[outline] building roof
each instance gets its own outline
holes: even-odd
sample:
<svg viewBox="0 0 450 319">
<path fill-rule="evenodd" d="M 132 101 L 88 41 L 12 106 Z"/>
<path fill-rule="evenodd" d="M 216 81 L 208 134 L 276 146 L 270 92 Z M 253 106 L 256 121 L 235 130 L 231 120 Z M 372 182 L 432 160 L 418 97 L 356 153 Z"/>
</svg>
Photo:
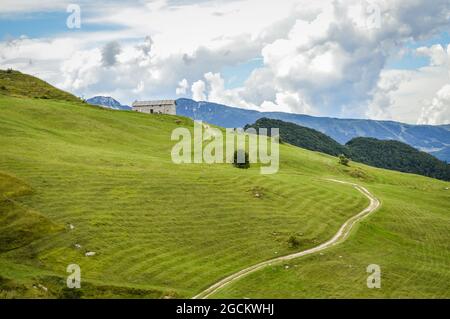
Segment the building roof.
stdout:
<svg viewBox="0 0 450 319">
<path fill-rule="evenodd" d="M 133 102 L 132 106 L 135 107 L 151 106 L 168 105 L 176 105 L 176 101 L 174 100 L 157 100 L 153 101 L 137 101 Z"/>
</svg>

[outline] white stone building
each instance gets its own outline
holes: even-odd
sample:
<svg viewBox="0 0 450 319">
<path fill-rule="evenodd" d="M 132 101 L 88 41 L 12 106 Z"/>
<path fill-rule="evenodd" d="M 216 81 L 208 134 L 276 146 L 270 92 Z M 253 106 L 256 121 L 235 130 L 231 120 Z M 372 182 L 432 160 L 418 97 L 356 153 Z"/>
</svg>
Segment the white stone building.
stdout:
<svg viewBox="0 0 450 319">
<path fill-rule="evenodd" d="M 176 115 L 176 100 L 159 100 L 157 101 L 135 101 L 132 105 L 133 112 L 134 111 L 151 114 L 165 114 Z"/>
</svg>

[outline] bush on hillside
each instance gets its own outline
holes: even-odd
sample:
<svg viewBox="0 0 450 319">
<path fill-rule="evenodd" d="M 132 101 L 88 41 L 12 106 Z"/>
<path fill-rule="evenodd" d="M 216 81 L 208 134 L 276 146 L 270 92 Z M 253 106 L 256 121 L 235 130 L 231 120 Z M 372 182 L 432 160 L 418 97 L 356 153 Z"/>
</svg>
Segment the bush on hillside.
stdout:
<svg viewBox="0 0 450 319">
<path fill-rule="evenodd" d="M 233 166 L 234 166 L 241 169 L 248 169 L 250 166 L 249 158 L 249 154 L 243 150 L 236 150 L 234 153 L 233 162 Z M 240 163 L 238 161 L 239 156 L 241 159 L 242 157 L 244 158 L 244 162 Z"/>
<path fill-rule="evenodd" d="M 349 161 L 350 161 L 344 154 L 340 154 L 338 158 L 339 158 L 339 163 L 342 165 L 349 166 Z"/>
<path fill-rule="evenodd" d="M 296 248 L 300 246 L 300 240 L 296 237 L 297 236 L 291 235 L 288 240 L 288 243 L 291 248 Z"/>
</svg>

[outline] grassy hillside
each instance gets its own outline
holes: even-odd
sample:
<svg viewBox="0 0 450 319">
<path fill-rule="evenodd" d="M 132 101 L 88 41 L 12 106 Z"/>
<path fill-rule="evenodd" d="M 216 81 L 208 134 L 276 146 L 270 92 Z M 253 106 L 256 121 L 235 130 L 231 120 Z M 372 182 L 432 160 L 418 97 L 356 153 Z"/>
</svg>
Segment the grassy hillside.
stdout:
<svg viewBox="0 0 450 319">
<path fill-rule="evenodd" d="M 278 174 L 262 176 L 257 165 L 247 170 L 240 170 L 228 165 L 174 165 L 169 155 L 173 144 L 170 140 L 172 130 L 180 126 L 192 127 L 192 122 L 185 118 L 112 111 L 77 103 L 19 98 L 0 97 L 0 143 L 1 147 L 0 168 L 4 176 L 12 174 L 32 187 L 33 192 L 15 199 L 20 206 L 40 214 L 56 225 L 63 225 L 65 230 L 54 233 L 40 232 L 43 236 L 26 246 L 4 252 L 0 256 L 0 276 L 29 286 L 36 282 L 50 288 L 49 296 L 59 296 L 67 264 L 76 263 L 81 266 L 84 280 L 90 285 L 83 289 L 84 296 L 97 296 L 100 288 L 105 296 L 117 296 L 116 287 L 124 289 L 119 296 L 191 296 L 221 277 L 258 261 L 313 246 L 329 238 L 343 222 L 367 204 L 367 200 L 353 189 L 320 180 L 331 172 L 340 173 L 335 158 L 304 151 L 284 144 L 281 148 L 281 169 Z M 300 245 L 294 249 L 287 243 L 291 234 L 300 238 Z M 93 258 L 84 256 L 87 251 L 97 252 Z M 24 272 L 23 267 L 32 268 Z"/>
<path fill-rule="evenodd" d="M 308 151 L 289 145 L 280 145 L 280 171 L 273 175 L 261 175 L 257 164 L 246 170 L 240 170 L 229 164 L 212 165 L 196 164 L 174 165 L 169 154 L 174 143 L 170 141 L 172 130 L 181 126 L 192 129 L 192 120 L 180 117 L 108 110 L 68 101 L 19 97 L 0 94 L 0 191 L 1 195 L 0 220 L 0 238 L 0 297 L 48 297 L 52 298 L 91 297 L 191 297 L 221 278 L 260 261 L 312 247 L 330 238 L 345 220 L 354 215 L 368 204 L 368 200 L 353 188 L 324 180 L 330 178 L 355 181 L 364 185 L 381 198 L 384 207 L 353 233 L 351 254 L 360 252 L 376 262 L 388 252 L 392 258 L 384 258 L 391 277 L 412 296 L 448 296 L 448 289 L 429 280 L 431 275 L 442 283 L 449 282 L 450 275 L 445 263 L 449 258 L 449 224 L 450 192 L 444 189 L 450 184 L 422 177 L 385 171 L 355 164 L 350 167 L 339 165 L 335 157 Z M 73 263 L 80 264 L 82 271 L 82 290 L 76 293 L 65 290 L 66 266 Z M 289 284 L 275 279 L 266 295 L 282 297 L 292 294 L 276 287 Z M 322 288 L 333 273 L 318 272 L 314 283 Z M 310 271 L 320 270 L 328 264 L 312 263 Z M 380 236 L 372 240 L 365 232 L 366 227 Z M 291 236 L 298 238 L 299 245 L 293 248 L 288 241 Z M 345 271 L 336 278 L 354 281 Z M 330 296 L 319 289 L 312 296 Z M 420 258 L 413 263 L 408 258 L 419 254 Z M 341 259 L 329 257 L 332 263 L 340 263 Z M 263 279 L 257 289 L 267 287 Z M 96 252 L 95 256 L 87 257 L 85 252 Z M 334 249 L 348 249 L 346 243 Z M 395 266 L 405 259 L 407 266 Z M 409 284 L 409 277 L 416 280 L 414 285 Z M 427 276 L 412 276 L 426 272 Z M 365 248 L 380 245 L 369 251 Z M 392 296 L 402 295 L 393 291 Z"/>
<path fill-rule="evenodd" d="M 320 254 L 313 255 L 287 263 L 270 267 L 250 275 L 226 287 L 211 297 L 213 298 L 394 298 L 450 298 L 450 270 L 448 266 L 450 255 L 449 233 L 450 229 L 450 190 L 437 183 L 420 178 L 400 179 L 396 181 L 386 173 L 386 183 L 369 183 L 371 191 L 384 201 L 382 208 L 363 222 L 345 243 Z M 381 289 L 367 289 L 366 282 L 368 275 L 365 270 L 369 264 L 378 264 L 381 268 Z"/>
<path fill-rule="evenodd" d="M 44 81 L 35 77 L 10 69 L 6 70 L 0 70 L 0 95 L 4 95 L 20 97 L 26 97 L 40 99 L 56 99 L 64 101 L 78 102 L 81 100 L 69 93 L 63 91 L 51 86 Z"/>
<path fill-rule="evenodd" d="M 37 239 L 62 229 L 42 215 L 30 209 L 23 206 L 16 202 L 16 198 L 22 195 L 29 194 L 32 192 L 31 188 L 23 182 L 11 176 L 0 173 L 0 244 L 0 253 L 25 246 Z"/>
</svg>

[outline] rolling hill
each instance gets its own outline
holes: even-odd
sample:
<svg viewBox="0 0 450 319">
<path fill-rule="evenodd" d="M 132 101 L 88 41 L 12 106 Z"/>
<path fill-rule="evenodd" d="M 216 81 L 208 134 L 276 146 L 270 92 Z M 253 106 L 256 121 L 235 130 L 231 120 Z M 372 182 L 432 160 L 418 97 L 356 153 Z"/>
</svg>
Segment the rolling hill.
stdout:
<svg viewBox="0 0 450 319">
<path fill-rule="evenodd" d="M 255 128 L 257 131 L 261 128 L 278 128 L 279 130 L 281 141 L 306 149 L 324 153 L 335 156 L 342 154 L 349 155 L 348 149 L 328 136 L 318 131 L 292 123 L 265 118 L 261 118 L 251 125 L 246 125 L 244 129 L 251 128 Z"/>
<path fill-rule="evenodd" d="M 450 164 L 441 161 L 427 153 L 419 151 L 404 143 L 396 141 L 385 141 L 364 137 L 354 138 L 345 145 L 341 145 L 336 141 L 321 132 L 292 123 L 271 119 L 263 118 L 258 120 L 253 125 L 247 125 L 246 128 L 279 128 L 281 140 L 296 146 L 310 150 L 324 153 L 335 156 L 343 154 L 355 161 L 376 167 L 394 170 L 407 173 L 412 173 L 449 181 L 450 181 Z"/>
<path fill-rule="evenodd" d="M 79 102 L 80 99 L 71 94 L 68 93 L 51 86 L 44 81 L 35 77 L 10 69 L 8 70 L 0 70 L 0 94 L 4 95 L 22 97 L 26 97 L 38 99 L 55 99 L 63 101 L 75 102 Z"/>
<path fill-rule="evenodd" d="M 43 225 L 54 225 L 55 231 L 40 231 L 24 244 L 2 252 L 0 256 L 0 275 L 8 284 L 2 287 L 3 297 L 34 296 L 33 284 L 48 287 L 48 292 L 40 291 L 44 297 L 62 297 L 67 265 L 74 263 L 81 265 L 84 283 L 83 297 L 189 297 L 225 274 L 258 261 L 291 252 L 288 240 L 292 234 L 302 234 L 303 241 L 298 249 L 314 245 L 330 236 L 343 221 L 366 205 L 367 200 L 350 187 L 337 187 L 332 183 L 324 183 L 319 176 L 308 175 L 322 165 L 335 162 L 333 158 L 319 157 L 317 161 L 309 162 L 310 155 L 290 146 L 282 146 L 285 162 L 278 175 L 262 176 L 257 164 L 247 170 L 236 169 L 231 165 L 175 165 L 169 156 L 173 145 L 170 141 L 171 132 L 180 126 L 192 129 L 192 119 L 162 115 L 151 116 L 133 112 L 118 112 L 81 103 L 20 97 L 0 96 L 0 111 L 1 147 L 0 168 L 2 179 L 17 181 L 9 186 L 5 203 L 13 201 L 15 205 L 45 218 Z M 12 234 L 28 226 L 18 219 L 7 226 Z M 32 192 L 12 197 L 18 184 L 29 185 Z M 300 172 L 295 168 L 299 160 L 307 163 Z M 86 257 L 87 252 L 95 252 L 96 256 Z"/>
<path fill-rule="evenodd" d="M 276 112 L 260 112 L 253 110 L 249 110 L 208 102 L 198 102 L 188 99 L 177 99 L 177 114 L 200 120 L 220 126 L 225 127 L 243 127 L 248 124 L 253 123 L 261 118 L 269 118 L 291 122 L 306 127 L 314 129 L 329 136 L 341 144 L 344 144 L 356 137 L 370 137 L 382 140 L 396 140 L 412 146 L 418 149 L 432 154 L 442 160 L 450 162 L 449 149 L 450 151 L 450 132 L 446 126 L 413 125 L 390 121 L 382 121 L 359 119 L 342 119 L 322 117 L 317 117 L 299 114 Z"/>
<path fill-rule="evenodd" d="M 315 285 L 309 296 L 353 296 L 365 286 L 358 279 L 366 276 L 367 263 L 381 263 L 392 290 L 364 290 L 361 295 L 369 297 L 450 297 L 447 287 L 450 277 L 447 265 L 449 257 L 449 183 L 414 175 L 383 170 L 357 164 L 347 167 L 340 165 L 335 157 L 302 149 L 286 144 L 280 145 L 280 172 L 272 175 L 260 175 L 259 165 L 254 164 L 247 170 L 238 169 L 229 164 L 173 164 L 170 155 L 174 143 L 169 139 L 173 130 L 183 126 L 192 131 L 193 120 L 184 117 L 117 111 L 90 106 L 74 98 L 37 99 L 26 94 L 10 94 L 15 83 L 12 78 L 9 91 L 0 93 L 0 226 L 4 236 L 0 236 L 0 298 L 65 298 L 73 297 L 94 298 L 158 298 L 191 297 L 221 278 L 258 262 L 315 246 L 331 237 L 344 222 L 367 206 L 368 200 L 352 187 L 329 182 L 329 178 L 355 182 L 365 186 L 382 200 L 382 208 L 353 231 L 349 243 L 345 242 L 326 254 L 327 262 L 317 262 L 318 255 L 299 261 L 310 276 L 309 285 Z M 282 273 L 275 264 L 273 269 L 264 269 L 257 286 L 243 282 L 245 294 L 285 297 L 303 293 L 302 289 L 284 291 L 287 286 L 301 286 L 305 283 L 289 277 L 291 272 Z M 74 263 L 80 265 L 82 272 L 82 287 L 74 297 L 65 287 L 67 266 Z M 292 235 L 299 239 L 294 248 L 289 241 Z M 54 87 L 39 88 L 52 96 Z M 345 259 L 339 258 L 340 249 L 345 249 Z M 352 260 L 353 269 L 348 268 L 347 261 Z M 224 290 L 220 294 L 237 295 Z"/>
<path fill-rule="evenodd" d="M 354 160 L 371 166 L 395 170 L 402 172 L 418 174 L 448 181 L 450 181 L 450 164 L 441 161 L 427 153 L 421 152 L 406 144 L 396 141 L 383 141 L 372 138 L 354 138 L 346 144 L 349 151 L 350 157 Z"/>
</svg>

